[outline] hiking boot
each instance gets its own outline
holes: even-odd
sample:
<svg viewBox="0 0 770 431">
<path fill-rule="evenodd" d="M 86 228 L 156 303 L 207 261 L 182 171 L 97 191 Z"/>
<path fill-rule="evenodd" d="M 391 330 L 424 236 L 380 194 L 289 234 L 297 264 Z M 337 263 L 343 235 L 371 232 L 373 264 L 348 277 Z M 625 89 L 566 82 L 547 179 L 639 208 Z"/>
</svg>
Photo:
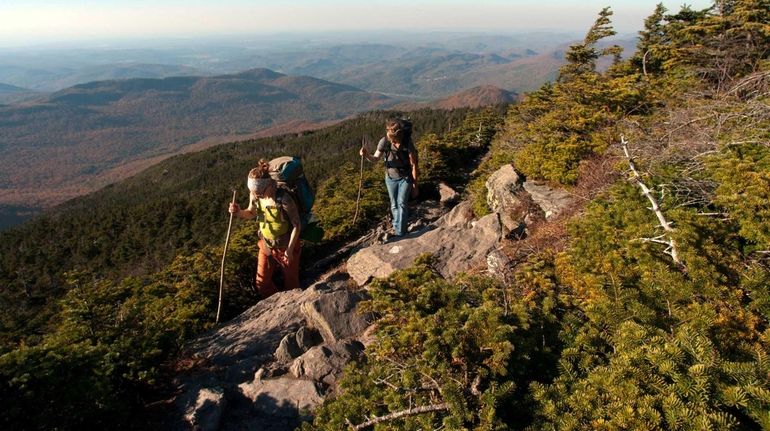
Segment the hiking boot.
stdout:
<svg viewBox="0 0 770 431">
<path fill-rule="evenodd" d="M 387 232 L 382 238 L 382 243 L 387 243 L 397 241 L 405 237 L 401 235 L 397 235 L 391 232 Z"/>
</svg>

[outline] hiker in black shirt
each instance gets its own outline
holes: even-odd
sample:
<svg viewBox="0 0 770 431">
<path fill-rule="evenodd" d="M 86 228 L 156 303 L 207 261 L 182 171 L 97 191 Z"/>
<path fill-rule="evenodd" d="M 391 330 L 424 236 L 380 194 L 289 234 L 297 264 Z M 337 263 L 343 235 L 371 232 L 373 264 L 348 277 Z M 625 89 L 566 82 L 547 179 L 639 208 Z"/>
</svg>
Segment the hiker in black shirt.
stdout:
<svg viewBox="0 0 770 431">
<path fill-rule="evenodd" d="M 411 122 L 401 119 L 388 119 L 386 123 L 386 135 L 379 142 L 375 153 L 370 155 L 365 148 L 361 148 L 360 155 L 373 162 L 383 158 L 385 165 L 385 181 L 390 200 L 392 217 L 393 231 L 394 236 L 400 237 L 406 234 L 408 219 L 408 208 L 407 204 L 409 196 L 417 197 L 418 161 L 417 152 L 411 138 Z"/>
</svg>

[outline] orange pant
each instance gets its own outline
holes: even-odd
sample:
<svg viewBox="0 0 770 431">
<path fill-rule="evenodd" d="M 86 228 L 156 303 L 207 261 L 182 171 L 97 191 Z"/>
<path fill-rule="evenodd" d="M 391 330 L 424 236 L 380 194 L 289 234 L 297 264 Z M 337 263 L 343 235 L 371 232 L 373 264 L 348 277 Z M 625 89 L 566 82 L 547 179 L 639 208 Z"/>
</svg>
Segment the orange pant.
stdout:
<svg viewBox="0 0 770 431">
<path fill-rule="evenodd" d="M 270 249 L 260 238 L 257 266 L 256 281 L 257 289 L 262 299 L 265 299 L 278 291 L 272 279 L 273 273 L 276 266 L 280 267 L 282 271 L 284 280 L 283 290 L 299 289 L 299 263 L 301 251 L 300 241 L 297 241 L 295 248 L 292 254 L 291 263 L 287 265 L 284 254 L 285 248 Z"/>
</svg>

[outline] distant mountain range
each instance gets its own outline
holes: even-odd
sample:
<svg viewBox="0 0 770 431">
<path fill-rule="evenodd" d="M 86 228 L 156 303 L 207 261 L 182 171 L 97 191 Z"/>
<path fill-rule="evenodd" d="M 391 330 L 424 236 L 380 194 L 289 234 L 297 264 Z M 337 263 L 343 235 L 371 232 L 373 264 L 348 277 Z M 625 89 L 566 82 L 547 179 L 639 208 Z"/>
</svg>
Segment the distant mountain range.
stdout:
<svg viewBox="0 0 770 431">
<path fill-rule="evenodd" d="M 570 32 L 521 32 L 499 33 L 442 31 L 357 31 L 353 33 L 309 32 L 184 39 L 112 41 L 31 46 L 15 48 L 0 48 L 0 82 L 42 92 L 57 91 L 77 84 L 100 80 L 138 78 L 163 78 L 171 76 L 210 76 L 236 73 L 253 68 L 267 68 L 291 75 L 307 75 L 336 82 L 359 86 L 339 79 L 336 75 L 372 64 L 415 58 L 430 53 L 486 55 L 493 54 L 508 59 L 512 53 L 524 57 L 550 52 L 565 44 L 582 38 L 582 34 Z M 449 93 L 485 83 L 481 82 L 458 87 Z M 447 94 L 424 94 L 430 99 Z M 522 89 L 503 87 L 510 90 Z"/>
<path fill-rule="evenodd" d="M 300 119 L 304 125 L 344 118 L 354 113 L 393 106 L 398 100 L 352 87 L 305 76 L 289 76 L 266 69 L 256 69 L 237 74 L 208 77 L 184 77 L 103 81 L 78 85 L 25 104 L 0 107 L 0 205 L 17 205 L 27 207 L 47 207 L 130 175 L 161 159 L 185 150 L 198 149 L 218 143 L 251 137 L 255 132 Z"/>
<path fill-rule="evenodd" d="M 0 105 L 17 103 L 27 101 L 41 96 L 43 94 L 27 89 L 12 85 L 0 83 Z"/>
<path fill-rule="evenodd" d="M 554 79 L 559 67 L 564 61 L 561 51 L 538 54 L 530 50 L 512 50 L 502 53 L 472 53 L 430 48 L 419 48 L 402 54 L 397 58 L 382 59 L 369 64 L 352 67 L 330 74 L 321 73 L 314 75 L 340 82 L 344 82 L 357 87 L 390 95 L 408 95 L 434 99 L 447 96 L 469 88 L 484 85 L 491 85 L 520 93 L 536 89 L 545 82 Z"/>
<path fill-rule="evenodd" d="M 32 67 L 13 64 L 4 64 L 0 63 L 0 81 L 13 83 L 27 89 L 38 92 L 51 92 L 88 82 L 120 79 L 143 78 L 162 78 L 174 76 L 200 76 L 209 74 L 198 69 L 184 65 L 175 65 L 148 63 L 121 62 L 82 66 L 81 67 L 63 66 Z"/>
<path fill-rule="evenodd" d="M 10 94 L 24 92 L 30 91 L 29 90 L 19 87 L 11 85 L 0 83 L 0 95 L 5 94 Z"/>
<path fill-rule="evenodd" d="M 472 88 L 435 101 L 418 103 L 412 102 L 406 102 L 395 106 L 395 108 L 406 111 L 424 108 L 441 109 L 447 110 L 467 107 L 474 108 L 494 105 L 509 104 L 517 101 L 519 96 L 515 93 L 490 85 L 485 85 Z"/>
</svg>

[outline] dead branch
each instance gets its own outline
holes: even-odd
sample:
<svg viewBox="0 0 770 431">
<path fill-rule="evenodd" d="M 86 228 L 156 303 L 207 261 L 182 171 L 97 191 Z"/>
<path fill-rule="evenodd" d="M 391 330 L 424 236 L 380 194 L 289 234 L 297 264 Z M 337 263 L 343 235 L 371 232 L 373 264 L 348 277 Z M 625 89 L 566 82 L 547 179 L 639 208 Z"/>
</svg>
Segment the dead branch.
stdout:
<svg viewBox="0 0 770 431">
<path fill-rule="evenodd" d="M 669 138 L 676 132 L 680 130 L 693 124 L 713 118 L 716 115 L 712 113 L 708 115 L 692 119 L 678 126 L 673 129 L 668 131 L 667 135 Z"/>
<path fill-rule="evenodd" d="M 656 199 L 653 195 L 648 187 L 644 183 L 637 169 L 628 149 L 628 143 L 623 135 L 621 137 L 621 143 L 624 154 L 628 161 L 630 169 L 632 173 L 634 182 L 638 185 L 651 204 L 650 210 L 654 212 L 659 221 L 660 225 L 667 234 L 655 238 L 643 239 L 643 241 L 648 242 L 662 243 L 669 247 L 665 250 L 680 267 L 685 267 L 679 258 L 676 243 L 671 235 L 674 231 L 674 229 L 669 221 L 665 217 Z M 663 236 L 667 239 L 662 240 Z"/>
<path fill-rule="evenodd" d="M 392 413 L 387 415 L 373 418 L 357 425 L 352 424 L 349 419 L 346 418 L 346 422 L 352 431 L 360 431 L 378 423 L 389 421 L 409 416 L 432 412 L 449 410 L 449 403 L 442 403 L 440 404 L 435 404 L 417 407 Z"/>
</svg>

